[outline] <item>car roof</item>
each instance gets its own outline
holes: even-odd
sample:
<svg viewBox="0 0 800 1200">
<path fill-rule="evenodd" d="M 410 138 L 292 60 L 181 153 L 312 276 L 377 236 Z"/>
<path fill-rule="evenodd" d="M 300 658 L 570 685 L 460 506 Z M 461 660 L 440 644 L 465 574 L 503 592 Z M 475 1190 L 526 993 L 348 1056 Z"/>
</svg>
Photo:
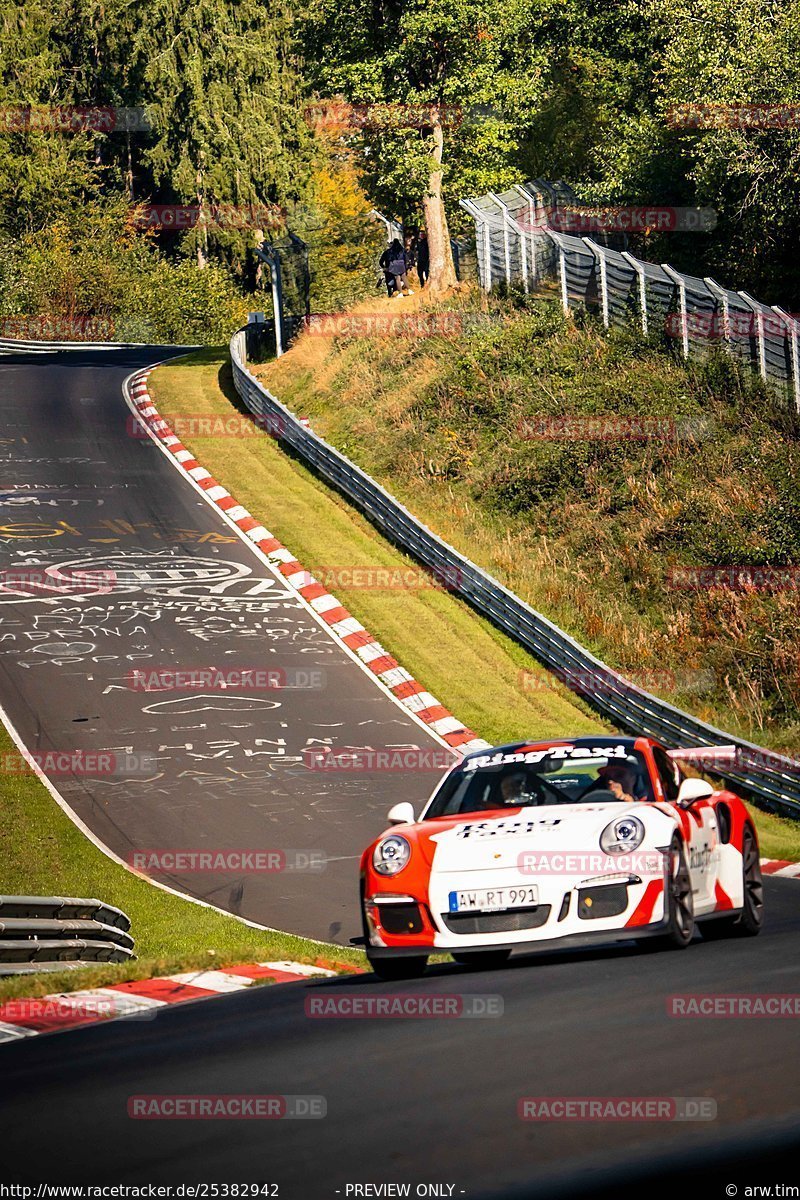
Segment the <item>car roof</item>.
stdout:
<svg viewBox="0 0 800 1200">
<path fill-rule="evenodd" d="M 577 747 L 604 747 L 621 746 L 630 751 L 642 747 L 643 743 L 651 745 L 655 744 L 652 739 L 645 737 L 636 737 L 617 735 L 584 735 L 573 738 L 568 737 L 521 741 L 497 745 L 470 753 L 457 765 L 462 767 L 471 759 L 499 753 L 516 753 L 521 751 L 534 750 L 563 745 L 569 745 Z"/>
</svg>

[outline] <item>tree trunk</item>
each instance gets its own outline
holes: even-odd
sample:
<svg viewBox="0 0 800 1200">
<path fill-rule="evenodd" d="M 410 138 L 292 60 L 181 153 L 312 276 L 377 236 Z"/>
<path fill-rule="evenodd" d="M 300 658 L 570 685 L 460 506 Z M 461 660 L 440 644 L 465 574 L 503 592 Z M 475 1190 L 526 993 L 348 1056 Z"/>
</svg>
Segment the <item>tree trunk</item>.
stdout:
<svg viewBox="0 0 800 1200">
<path fill-rule="evenodd" d="M 198 170 L 196 176 L 197 190 L 198 218 L 196 251 L 198 267 L 204 270 L 208 265 L 208 231 L 206 218 L 204 190 L 202 184 L 202 172 Z"/>
<path fill-rule="evenodd" d="M 442 126 L 437 114 L 433 129 L 434 150 L 427 195 L 422 199 L 430 258 L 428 288 L 431 293 L 438 293 L 456 285 L 457 281 L 449 235 L 448 225 L 442 197 L 442 165 L 444 139 Z"/>
</svg>

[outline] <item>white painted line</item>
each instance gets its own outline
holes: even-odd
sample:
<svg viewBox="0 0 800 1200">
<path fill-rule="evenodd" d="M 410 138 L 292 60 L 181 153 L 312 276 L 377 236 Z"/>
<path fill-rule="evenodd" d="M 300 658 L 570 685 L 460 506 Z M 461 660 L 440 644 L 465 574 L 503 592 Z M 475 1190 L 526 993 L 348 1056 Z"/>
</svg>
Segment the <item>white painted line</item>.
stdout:
<svg viewBox="0 0 800 1200">
<path fill-rule="evenodd" d="M 329 977 L 336 976 L 337 972 L 307 964 L 288 961 L 289 962 L 271 962 L 259 963 L 258 965 L 262 967 L 289 973 L 293 973 L 310 977 L 317 976 L 325 976 Z"/>
</svg>

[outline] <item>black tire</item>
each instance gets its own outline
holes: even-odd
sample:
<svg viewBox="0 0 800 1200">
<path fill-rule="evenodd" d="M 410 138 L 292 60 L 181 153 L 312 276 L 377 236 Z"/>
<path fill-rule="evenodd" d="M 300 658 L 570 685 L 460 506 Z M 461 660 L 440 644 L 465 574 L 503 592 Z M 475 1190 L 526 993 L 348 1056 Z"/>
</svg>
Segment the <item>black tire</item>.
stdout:
<svg viewBox="0 0 800 1200">
<path fill-rule="evenodd" d="M 669 851 L 669 860 L 670 868 L 665 899 L 667 918 L 667 928 L 665 933 L 658 938 L 658 945 L 664 949 L 685 949 L 693 939 L 695 925 L 691 879 L 682 842 L 676 833 L 672 839 Z"/>
<path fill-rule="evenodd" d="M 397 981 L 418 978 L 424 974 L 428 961 L 428 956 L 386 957 L 371 958 L 367 955 L 368 961 L 375 975 L 386 981 Z"/>
<path fill-rule="evenodd" d="M 743 888 L 744 902 L 742 910 L 734 917 L 718 918 L 702 923 L 700 927 L 704 939 L 710 941 L 733 937 L 748 937 L 757 936 L 761 929 L 764 915 L 763 884 L 759 855 L 756 839 L 751 829 L 745 825 L 743 836 L 742 858 L 743 862 Z"/>
<path fill-rule="evenodd" d="M 480 970 L 498 968 L 504 966 L 510 956 L 511 950 L 488 950 L 484 951 L 460 952 L 452 952 L 452 957 L 457 964 Z"/>
</svg>

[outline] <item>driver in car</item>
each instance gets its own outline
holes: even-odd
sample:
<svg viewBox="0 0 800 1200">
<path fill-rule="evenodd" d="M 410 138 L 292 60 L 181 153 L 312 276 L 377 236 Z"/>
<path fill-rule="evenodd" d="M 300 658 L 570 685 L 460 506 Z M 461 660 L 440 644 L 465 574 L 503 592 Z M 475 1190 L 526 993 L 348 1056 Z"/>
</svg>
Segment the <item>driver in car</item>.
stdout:
<svg viewBox="0 0 800 1200">
<path fill-rule="evenodd" d="M 636 798 L 634 794 L 638 772 L 628 763 L 611 761 L 598 769 L 598 777 L 596 783 L 592 786 L 592 790 L 605 789 L 613 793 L 616 798 L 627 803 L 634 803 Z"/>
<path fill-rule="evenodd" d="M 521 803 L 521 799 L 525 792 L 526 776 L 524 772 L 516 772 L 506 775 L 502 780 L 500 787 L 503 806 L 514 806 Z"/>
</svg>

